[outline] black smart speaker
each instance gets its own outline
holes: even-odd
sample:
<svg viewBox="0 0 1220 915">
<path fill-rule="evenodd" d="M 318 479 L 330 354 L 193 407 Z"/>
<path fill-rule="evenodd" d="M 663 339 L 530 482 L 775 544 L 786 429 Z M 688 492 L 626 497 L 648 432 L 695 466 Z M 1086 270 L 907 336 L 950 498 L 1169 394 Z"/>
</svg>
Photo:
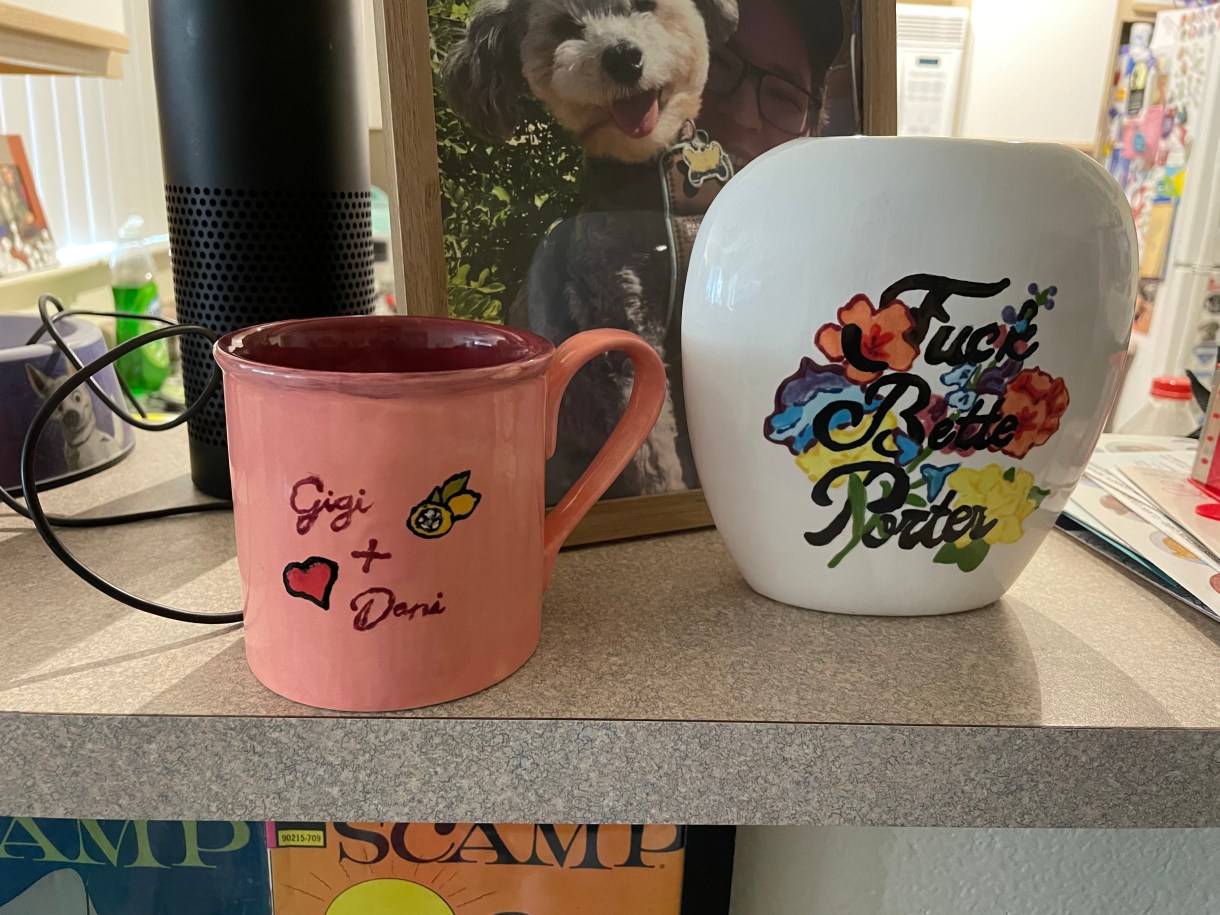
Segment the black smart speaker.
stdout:
<svg viewBox="0 0 1220 915">
<path fill-rule="evenodd" d="M 364 314 L 372 310 L 374 287 L 367 116 L 363 95 L 356 0 L 150 0 L 154 69 L 163 153 L 173 277 L 179 322 L 204 325 L 220 333 L 259 323 L 299 317 Z M 199 489 L 216 497 L 229 497 L 230 485 L 223 399 L 219 391 L 189 427 L 192 478 Z M 214 367 L 210 347 L 202 338 L 185 337 L 181 346 L 187 401 L 199 397 Z"/>
</svg>

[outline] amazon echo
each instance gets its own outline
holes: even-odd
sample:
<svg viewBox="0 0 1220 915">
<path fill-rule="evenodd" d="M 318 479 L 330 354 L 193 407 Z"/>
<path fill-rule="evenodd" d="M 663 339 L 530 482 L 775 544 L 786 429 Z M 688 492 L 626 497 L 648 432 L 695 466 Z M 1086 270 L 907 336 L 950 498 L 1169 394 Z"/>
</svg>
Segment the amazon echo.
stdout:
<svg viewBox="0 0 1220 915">
<path fill-rule="evenodd" d="M 371 313 L 374 295 L 367 110 L 363 94 L 359 10 L 354 0 L 150 0 L 150 17 L 177 316 L 180 322 L 203 325 L 219 334 L 250 325 L 289 318 Z M 218 390 L 197 417 L 188 423 L 192 480 L 202 492 L 227 499 L 230 489 L 223 396 Z M 188 403 L 200 396 L 214 368 L 210 344 L 203 337 L 182 337 L 183 370 Z"/>
</svg>

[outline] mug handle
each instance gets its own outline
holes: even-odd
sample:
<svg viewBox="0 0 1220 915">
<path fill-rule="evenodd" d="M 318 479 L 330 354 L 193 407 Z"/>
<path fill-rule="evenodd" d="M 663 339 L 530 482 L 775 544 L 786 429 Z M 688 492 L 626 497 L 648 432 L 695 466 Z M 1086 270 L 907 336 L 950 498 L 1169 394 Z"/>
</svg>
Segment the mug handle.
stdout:
<svg viewBox="0 0 1220 915">
<path fill-rule="evenodd" d="M 578 480 L 546 516 L 543 535 L 544 583 L 549 586 L 552 569 L 560 547 L 576 526 L 619 475 L 646 439 L 656 422 L 665 400 L 667 390 L 664 364 L 652 346 L 633 333 L 613 329 L 599 329 L 580 333 L 560 344 L 546 375 L 546 453 L 548 458 L 554 455 L 557 445 L 558 415 L 564 392 L 576 372 L 596 356 L 615 351 L 625 354 L 633 365 L 634 377 L 629 401 L 609 438 Z"/>
</svg>

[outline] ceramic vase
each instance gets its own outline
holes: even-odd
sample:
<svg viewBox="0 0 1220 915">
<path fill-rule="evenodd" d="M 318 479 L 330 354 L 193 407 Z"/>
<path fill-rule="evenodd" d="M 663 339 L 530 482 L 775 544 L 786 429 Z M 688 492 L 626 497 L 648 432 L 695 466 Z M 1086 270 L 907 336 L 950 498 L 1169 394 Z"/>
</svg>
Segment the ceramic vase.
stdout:
<svg viewBox="0 0 1220 915">
<path fill-rule="evenodd" d="M 702 224 L 688 275 L 682 333 L 686 406 L 699 477 L 718 528 L 743 575 L 755 591 L 792 605 L 841 613 L 916 616 L 962 611 L 994 602 L 1010 587 L 1047 534 L 1082 472 L 1117 392 L 1135 301 L 1137 262 L 1134 227 L 1123 193 L 1099 165 L 1068 146 L 964 140 L 860 137 L 793 141 L 755 160 L 719 195 Z"/>
</svg>

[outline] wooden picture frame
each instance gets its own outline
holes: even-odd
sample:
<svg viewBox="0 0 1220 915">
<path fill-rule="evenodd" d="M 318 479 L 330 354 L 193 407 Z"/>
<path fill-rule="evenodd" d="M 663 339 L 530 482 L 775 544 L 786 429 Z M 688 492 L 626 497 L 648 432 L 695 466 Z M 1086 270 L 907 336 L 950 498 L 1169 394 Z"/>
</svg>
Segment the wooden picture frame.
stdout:
<svg viewBox="0 0 1220 915">
<path fill-rule="evenodd" d="M 393 225 L 392 256 L 401 306 L 408 314 L 447 316 L 447 278 L 442 231 L 440 178 L 432 87 L 430 33 L 427 6 L 422 0 L 373 0 L 380 67 L 383 122 L 386 135 Z M 897 127 L 896 9 L 894 0 L 857 0 L 858 30 L 850 52 L 859 76 L 855 88 L 865 135 L 894 135 Z M 713 522 L 700 489 L 600 501 L 566 542 L 568 546 L 707 527 Z"/>
</svg>

